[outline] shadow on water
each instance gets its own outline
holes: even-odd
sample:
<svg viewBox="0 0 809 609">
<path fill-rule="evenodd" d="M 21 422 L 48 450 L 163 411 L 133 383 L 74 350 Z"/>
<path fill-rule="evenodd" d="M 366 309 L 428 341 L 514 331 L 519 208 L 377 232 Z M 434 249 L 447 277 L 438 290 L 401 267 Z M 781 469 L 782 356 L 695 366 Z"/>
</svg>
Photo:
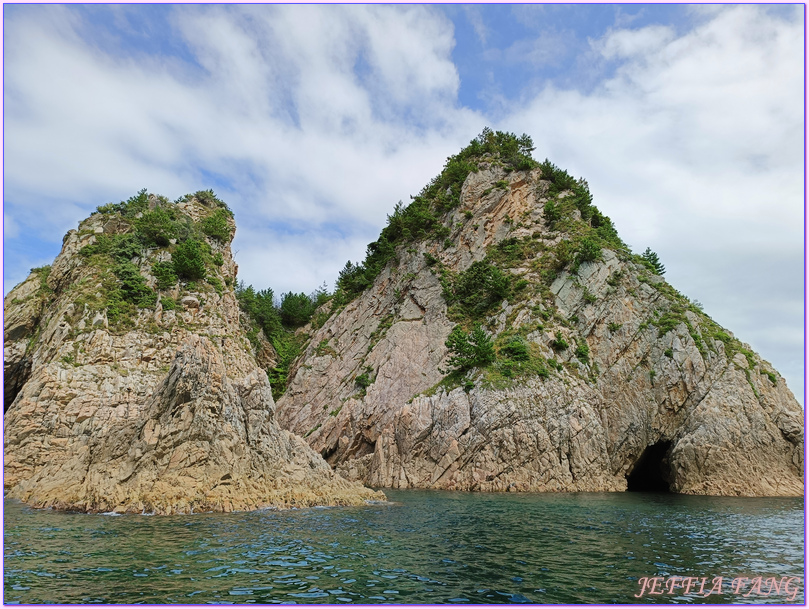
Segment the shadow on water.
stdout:
<svg viewBox="0 0 809 609">
<path fill-rule="evenodd" d="M 521 603 L 636 603 L 640 602 L 743 603 L 785 603 L 783 590 L 779 595 L 733 595 L 727 582 L 721 593 L 702 597 L 675 589 L 671 594 L 637 597 L 644 577 L 708 577 L 707 591 L 714 577 L 803 576 L 803 505 L 801 499 L 710 498 L 656 493 L 479 494 L 435 491 L 386 491 L 392 503 L 358 508 L 337 508 L 163 517 L 85 515 L 32 510 L 16 502 L 5 501 L 5 599 L 7 603 L 226 603 Z M 803 582 L 792 602 L 803 602 Z"/>
</svg>

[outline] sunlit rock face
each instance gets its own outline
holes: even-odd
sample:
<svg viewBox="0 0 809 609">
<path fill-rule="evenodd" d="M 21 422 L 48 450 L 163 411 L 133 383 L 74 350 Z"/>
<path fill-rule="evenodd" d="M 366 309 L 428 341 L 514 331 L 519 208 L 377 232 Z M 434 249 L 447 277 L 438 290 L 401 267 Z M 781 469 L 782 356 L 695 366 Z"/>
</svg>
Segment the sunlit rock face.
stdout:
<svg viewBox="0 0 809 609">
<path fill-rule="evenodd" d="M 267 374 L 257 365 L 254 349 L 246 338 L 233 288 L 237 269 L 229 246 L 236 224 L 213 201 L 191 197 L 174 205 L 152 195 L 137 214 L 119 210 L 96 213 L 66 235 L 61 252 L 50 268 L 37 269 L 5 297 L 4 357 L 5 387 L 4 445 L 6 494 L 35 506 L 88 511 L 167 513 L 240 510 L 271 506 L 356 504 L 382 496 L 338 476 L 301 438 L 279 428 Z M 198 241 L 205 278 L 164 277 L 182 239 Z M 146 233 L 165 245 L 141 243 Z M 168 227 L 166 236 L 155 233 L 163 224 Z M 171 216 L 149 215 L 159 208 Z M 142 247 L 131 246 L 137 232 Z M 204 222 L 216 214 L 220 224 Z"/>
<path fill-rule="evenodd" d="M 280 425 L 302 436 L 343 476 L 374 486 L 496 491 L 622 491 L 628 488 L 708 495 L 801 495 L 803 491 L 803 412 L 781 376 L 746 345 L 718 325 L 620 242 L 610 223 L 584 199 L 584 182 L 565 189 L 546 165 L 521 170 L 508 167 L 496 153 L 472 158 L 475 168 L 458 185 L 458 201 L 437 213 L 443 229 L 427 237 L 396 244 L 396 253 L 368 287 L 312 332 L 311 343 L 290 374 L 288 390 L 277 402 Z M 468 330 L 480 322 L 495 345 L 496 361 L 448 377 L 450 351 L 445 343 L 456 323 Z M 463 278 L 481 260 L 511 279 L 506 296 L 475 316 L 458 295 Z"/>
</svg>

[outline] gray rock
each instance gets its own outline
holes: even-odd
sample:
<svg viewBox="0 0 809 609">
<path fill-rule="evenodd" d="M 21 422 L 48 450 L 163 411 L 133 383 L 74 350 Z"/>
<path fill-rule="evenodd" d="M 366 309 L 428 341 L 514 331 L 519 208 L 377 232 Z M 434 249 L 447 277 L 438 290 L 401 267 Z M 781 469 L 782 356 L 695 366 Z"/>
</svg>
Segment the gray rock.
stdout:
<svg viewBox="0 0 809 609">
<path fill-rule="evenodd" d="M 456 247 L 445 250 L 426 243 L 397 251 L 398 267 L 388 266 L 368 289 L 314 333 L 310 345 L 294 369 L 287 391 L 278 401 L 278 419 L 284 427 L 301 435 L 343 475 L 373 486 L 499 491 L 618 491 L 657 476 L 671 490 L 682 493 L 720 495 L 801 495 L 803 491 L 803 412 L 782 379 L 756 354 L 753 367 L 741 350 L 750 348 L 739 342 L 726 345 L 713 338 L 715 323 L 682 303 L 666 283 L 614 250 L 602 249 L 602 260 L 581 263 L 574 275 L 569 266 L 548 284 L 530 259 L 513 268 L 537 288 L 493 311 L 484 323 L 496 334 L 518 328 L 540 356 L 565 364 L 559 370 L 548 364 L 548 378 L 537 375 L 491 385 L 482 371 L 471 372 L 471 390 L 440 386 L 448 354 L 445 341 L 452 327 L 435 267 L 427 267 L 422 253 L 429 250 L 450 272 L 461 272 L 486 255 L 490 247 L 509 237 L 537 239 L 539 246 L 538 260 L 571 236 L 544 230 L 543 210 L 547 188 L 538 170 L 507 174 L 493 163 L 469 174 L 462 188 L 461 206 L 474 216 L 459 227 L 460 213 L 447 218 Z M 318 358 L 312 347 L 328 337 L 338 357 Z M 369 367 L 373 382 L 363 393 L 353 379 Z M 558 331 L 570 346 L 557 353 L 550 346 Z M 511 183 L 508 192 L 492 186 L 504 177 Z M 581 362 L 574 350 L 585 345 L 590 355 Z M 672 310 L 679 311 L 670 327 L 661 319 Z M 645 473 L 644 462 L 654 462 L 658 474 Z M 534 218 L 534 226 L 519 226 L 513 220 Z"/>
<path fill-rule="evenodd" d="M 188 295 L 190 296 L 185 296 L 180 300 L 180 304 L 186 309 L 199 309 L 200 305 L 200 302 L 198 298 Z"/>
<path fill-rule="evenodd" d="M 5 494 L 36 506 L 71 510 L 168 513 L 243 510 L 267 506 L 352 505 L 383 496 L 338 476 L 301 438 L 280 429 L 275 420 L 275 407 L 266 373 L 259 368 L 239 319 L 239 308 L 232 288 L 226 288 L 220 296 L 212 291 L 203 299 L 188 294 L 179 301 L 195 312 L 180 324 L 175 311 L 140 309 L 131 326 L 112 327 L 105 310 L 94 312 L 89 325 L 90 312 L 75 302 L 103 303 L 100 280 L 104 270 L 83 262 L 78 252 L 82 244 L 76 231 L 69 232 L 43 289 L 40 273 L 34 273 L 5 297 L 4 359 L 6 411 L 4 419 Z M 126 232 L 132 227 L 116 215 L 105 224 L 105 230 Z M 209 213 L 192 199 L 181 207 L 199 219 Z M 223 273 L 236 272 L 229 247 L 223 247 Z M 146 269 L 162 255 L 156 248 L 142 261 Z M 260 356 L 266 364 L 274 354 L 268 342 Z"/>
</svg>

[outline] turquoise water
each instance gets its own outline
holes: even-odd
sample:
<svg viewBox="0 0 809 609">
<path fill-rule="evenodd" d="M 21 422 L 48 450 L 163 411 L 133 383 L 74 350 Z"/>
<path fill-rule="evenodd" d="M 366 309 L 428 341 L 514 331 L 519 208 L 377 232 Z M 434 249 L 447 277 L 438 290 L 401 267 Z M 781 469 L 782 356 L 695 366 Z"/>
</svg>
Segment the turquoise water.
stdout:
<svg viewBox="0 0 809 609">
<path fill-rule="evenodd" d="M 798 589 L 792 603 L 804 603 L 804 500 L 714 498 L 642 493 L 484 494 L 431 491 L 386 491 L 391 503 L 358 508 L 338 508 L 161 517 L 92 515 L 33 510 L 13 500 L 4 502 L 4 602 L 24 603 L 491 603 L 675 602 L 696 603 L 784 603 Z M 660 576 L 662 586 L 671 576 L 708 578 L 700 596 L 698 581 L 687 596 L 683 588 L 638 598 L 644 577 Z M 732 578 L 779 577 L 780 593 L 745 584 L 734 594 Z M 722 576 L 722 594 L 707 595 L 715 578 Z M 800 577 L 784 588 L 786 576 Z"/>
</svg>

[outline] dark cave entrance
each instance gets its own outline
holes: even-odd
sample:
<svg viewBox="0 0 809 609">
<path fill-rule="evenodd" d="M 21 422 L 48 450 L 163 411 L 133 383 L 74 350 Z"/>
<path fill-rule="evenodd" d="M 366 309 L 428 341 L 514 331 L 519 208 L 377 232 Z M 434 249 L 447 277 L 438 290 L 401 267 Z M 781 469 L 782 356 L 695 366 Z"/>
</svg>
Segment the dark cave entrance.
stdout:
<svg viewBox="0 0 809 609">
<path fill-rule="evenodd" d="M 659 441 L 645 449 L 631 471 L 627 476 L 627 491 L 634 492 L 670 492 L 670 468 L 668 457 L 672 444 L 670 441 Z"/>
<path fill-rule="evenodd" d="M 4 414 L 6 413 L 25 384 L 30 376 L 32 363 L 28 357 L 23 359 L 4 365 Z"/>
</svg>

